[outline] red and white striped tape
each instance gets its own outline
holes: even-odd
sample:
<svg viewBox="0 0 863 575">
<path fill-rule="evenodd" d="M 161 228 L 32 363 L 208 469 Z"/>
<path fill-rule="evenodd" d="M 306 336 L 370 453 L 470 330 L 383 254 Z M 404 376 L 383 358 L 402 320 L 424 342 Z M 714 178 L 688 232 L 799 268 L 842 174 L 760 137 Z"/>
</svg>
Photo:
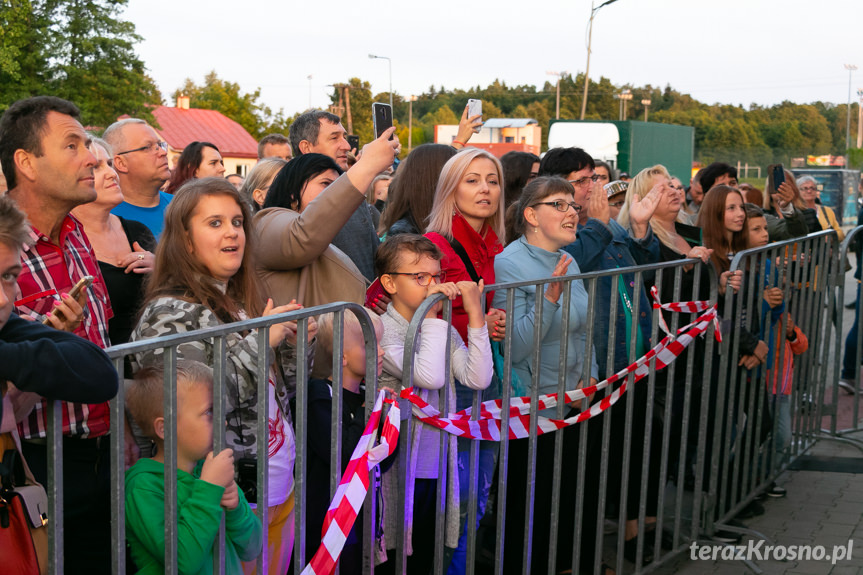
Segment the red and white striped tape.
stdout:
<svg viewBox="0 0 863 575">
<path fill-rule="evenodd" d="M 629 366 L 598 384 L 566 392 L 564 399 L 566 404 L 583 399 L 619 381 L 624 382 L 609 395 L 576 416 L 562 420 L 538 416 L 537 421 L 538 434 L 548 433 L 587 420 L 601 413 L 613 405 L 627 389 L 626 377 L 633 373 L 636 382 L 648 375 L 650 362 L 655 358 L 656 370 L 662 369 L 675 360 L 696 337 L 706 332 L 711 324 L 716 321 L 718 312 L 715 305 L 707 305 L 707 311 L 690 324 L 679 329 L 676 337 L 670 334 L 644 355 Z M 414 393 L 412 387 L 401 391 L 401 397 L 408 399 L 414 406 L 414 415 L 424 423 L 464 438 L 499 441 L 502 412 L 502 399 L 482 402 L 480 414 L 478 420 L 471 420 L 471 409 L 462 410 L 447 417 L 441 417 L 441 413 Z M 519 397 L 510 399 L 508 439 L 528 438 L 530 422 L 530 397 Z M 538 411 L 557 406 L 557 393 L 538 396 Z M 706 302 L 688 302 L 667 305 L 680 307 L 671 311 L 688 311 L 695 307 L 703 309 Z"/>
<path fill-rule="evenodd" d="M 709 301 L 673 302 L 665 304 L 661 303 L 656 285 L 649 290 L 654 301 L 653 306 L 654 309 L 663 309 L 669 311 L 681 313 L 698 313 L 710 309 L 712 306 Z M 718 314 L 714 318 L 715 329 L 714 334 L 717 342 L 722 342 Z M 665 333 L 673 336 L 661 312 L 659 315 L 659 324 Z"/>
<path fill-rule="evenodd" d="M 384 391 L 380 391 L 368 423 L 350 459 L 324 520 L 321 545 L 310 562 L 303 571 L 301 575 L 321 575 L 333 572 L 346 540 L 358 516 L 369 487 L 369 472 L 384 459 L 393 453 L 398 443 L 400 420 L 400 411 L 397 403 L 386 401 L 392 404 L 383 426 L 379 443 L 375 446 L 375 437 L 380 420 L 384 395 Z"/>
</svg>

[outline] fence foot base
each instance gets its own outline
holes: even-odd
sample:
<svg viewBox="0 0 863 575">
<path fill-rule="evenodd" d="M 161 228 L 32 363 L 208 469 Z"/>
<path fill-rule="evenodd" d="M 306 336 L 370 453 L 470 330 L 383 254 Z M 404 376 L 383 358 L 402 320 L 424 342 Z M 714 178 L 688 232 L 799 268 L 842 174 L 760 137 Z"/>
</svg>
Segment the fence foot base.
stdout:
<svg viewBox="0 0 863 575">
<path fill-rule="evenodd" d="M 817 439 L 820 440 L 826 440 L 835 441 L 856 448 L 863 453 L 863 440 L 854 439 L 842 436 L 838 436 L 832 433 L 828 430 L 822 429 L 820 434 Z M 844 433 L 842 430 L 836 433 Z M 849 431 L 860 431 L 858 430 L 846 430 Z"/>
</svg>

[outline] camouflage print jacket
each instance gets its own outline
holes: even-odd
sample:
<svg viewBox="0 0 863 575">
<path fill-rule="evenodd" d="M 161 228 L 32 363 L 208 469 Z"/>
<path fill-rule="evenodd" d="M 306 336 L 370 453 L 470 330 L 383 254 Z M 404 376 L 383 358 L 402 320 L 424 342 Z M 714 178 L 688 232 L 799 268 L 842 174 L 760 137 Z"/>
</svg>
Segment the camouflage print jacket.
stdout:
<svg viewBox="0 0 863 575">
<path fill-rule="evenodd" d="M 235 451 L 236 457 L 255 458 L 257 449 L 256 422 L 259 411 L 257 392 L 257 376 L 258 362 L 265 352 L 268 365 L 273 363 L 273 350 L 259 351 L 256 329 L 244 335 L 236 333 L 226 336 L 226 382 L 227 444 Z M 217 326 L 224 325 L 210 309 L 202 305 L 171 297 L 162 297 L 151 301 L 147 304 L 131 337 L 132 342 Z M 276 396 L 287 422 L 291 422 L 288 401 L 296 389 L 296 347 L 284 343 L 278 350 L 282 377 L 276 376 Z M 212 367 L 214 363 L 212 339 L 178 345 L 176 357 L 199 361 Z M 136 354 L 131 361 L 134 371 L 160 363 L 163 349 Z M 315 345 L 308 345 L 308 351 L 306 359 L 310 373 Z"/>
</svg>

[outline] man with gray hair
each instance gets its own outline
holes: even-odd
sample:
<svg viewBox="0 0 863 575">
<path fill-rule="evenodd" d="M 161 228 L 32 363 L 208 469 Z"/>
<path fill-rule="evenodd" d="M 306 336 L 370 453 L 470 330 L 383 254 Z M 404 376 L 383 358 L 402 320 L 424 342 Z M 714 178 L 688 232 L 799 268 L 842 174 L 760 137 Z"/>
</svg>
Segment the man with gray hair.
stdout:
<svg viewBox="0 0 863 575">
<path fill-rule="evenodd" d="M 272 133 L 264 136 L 258 144 L 257 152 L 259 160 L 273 157 L 280 158 L 286 161 L 290 161 L 293 156 L 289 138 L 279 133 Z"/>
<path fill-rule="evenodd" d="M 103 134 L 103 138 L 111 147 L 110 152 L 113 156 L 113 166 L 119 177 L 121 190 L 125 200 L 111 212 L 126 219 L 136 220 L 146 225 L 158 240 L 164 224 L 164 212 L 173 197 L 159 190 L 171 176 L 167 155 L 167 143 L 160 138 L 154 129 L 141 119 L 127 118 L 110 125 Z"/>
<path fill-rule="evenodd" d="M 310 110 L 298 117 L 290 126 L 289 137 L 295 155 L 314 153 L 322 154 L 331 157 L 344 171 L 348 169 L 347 155 L 351 148 L 345 136 L 346 132 L 341 123 L 339 116 L 319 110 Z M 367 280 L 372 281 L 375 277 L 374 260 L 379 241 L 372 218 L 370 204 L 362 202 L 345 225 L 333 239 L 332 244 L 342 251 L 351 259 Z"/>
</svg>

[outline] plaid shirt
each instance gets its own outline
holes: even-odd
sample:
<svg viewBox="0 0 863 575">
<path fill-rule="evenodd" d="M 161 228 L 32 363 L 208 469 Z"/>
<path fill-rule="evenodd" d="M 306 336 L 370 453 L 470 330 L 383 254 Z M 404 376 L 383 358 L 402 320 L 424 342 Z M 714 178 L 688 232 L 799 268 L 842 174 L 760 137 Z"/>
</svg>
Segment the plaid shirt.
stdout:
<svg viewBox="0 0 863 575">
<path fill-rule="evenodd" d="M 105 284 L 91 246 L 80 223 L 73 217 L 67 215 L 63 222 L 58 245 L 52 243 L 51 239 L 31 226 L 30 231 L 31 245 L 23 248 L 21 253 L 22 271 L 18 279 L 21 297 L 15 304 L 18 314 L 42 321 L 53 309 L 54 301 L 60 301 L 60 293 L 68 293 L 83 276 L 92 275 L 96 279 L 86 291 L 87 297 L 83 320 L 74 333 L 104 348 L 109 347 L 108 321 L 113 315 Z M 97 437 L 109 433 L 109 408 L 107 403 L 89 405 L 63 402 L 63 434 L 77 437 Z M 43 399 L 18 426 L 22 438 L 47 437 L 46 411 L 47 401 Z M 45 366 L 46 375 L 50 377 L 51 366 Z"/>
</svg>

